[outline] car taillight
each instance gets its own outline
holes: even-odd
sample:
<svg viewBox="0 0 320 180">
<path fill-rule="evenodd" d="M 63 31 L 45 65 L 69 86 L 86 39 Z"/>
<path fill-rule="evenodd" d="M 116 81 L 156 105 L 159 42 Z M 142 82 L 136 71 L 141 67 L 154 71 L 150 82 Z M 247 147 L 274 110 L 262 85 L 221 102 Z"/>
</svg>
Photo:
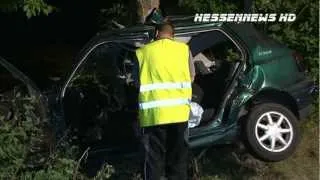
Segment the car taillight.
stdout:
<svg viewBox="0 0 320 180">
<path fill-rule="evenodd" d="M 294 60 L 295 60 L 297 67 L 300 73 L 301 72 L 305 72 L 307 70 L 304 64 L 304 60 L 302 55 L 301 55 L 297 52 L 293 52 L 292 55 Z"/>
</svg>

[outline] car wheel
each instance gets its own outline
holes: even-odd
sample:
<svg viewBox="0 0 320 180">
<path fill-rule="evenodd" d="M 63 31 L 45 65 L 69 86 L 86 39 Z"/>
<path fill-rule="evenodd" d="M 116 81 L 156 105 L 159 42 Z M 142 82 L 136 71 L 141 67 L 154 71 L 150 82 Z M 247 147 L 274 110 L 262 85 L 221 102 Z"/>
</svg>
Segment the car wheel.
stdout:
<svg viewBox="0 0 320 180">
<path fill-rule="evenodd" d="M 283 160 L 289 157 L 295 150 L 300 138 L 299 129 L 297 122 L 297 119 L 293 113 L 285 107 L 279 104 L 273 103 L 267 103 L 261 104 L 252 107 L 244 127 L 245 131 L 244 133 L 245 137 L 245 143 L 250 151 L 258 158 L 265 161 L 270 161 L 274 162 Z"/>
</svg>

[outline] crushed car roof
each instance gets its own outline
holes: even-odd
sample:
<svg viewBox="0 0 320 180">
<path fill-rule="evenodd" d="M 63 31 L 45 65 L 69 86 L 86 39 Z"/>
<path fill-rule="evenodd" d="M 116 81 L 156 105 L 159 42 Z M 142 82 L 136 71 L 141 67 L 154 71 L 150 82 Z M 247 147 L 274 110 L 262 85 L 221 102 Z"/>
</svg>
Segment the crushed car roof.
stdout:
<svg viewBox="0 0 320 180">
<path fill-rule="evenodd" d="M 172 16 L 174 17 L 169 17 L 172 23 L 174 24 L 176 31 L 180 31 L 187 30 L 202 28 L 211 27 L 209 28 L 215 27 L 219 27 L 223 25 L 223 23 L 219 22 L 204 23 L 194 22 L 193 20 L 193 16 Z M 129 27 L 126 27 L 122 29 L 118 29 L 111 31 L 103 32 L 99 32 L 98 35 L 101 39 L 103 36 L 108 37 L 113 36 L 111 35 L 122 36 L 130 36 L 141 35 L 142 32 L 149 32 L 154 31 L 155 25 L 141 24 L 133 26 Z"/>
</svg>

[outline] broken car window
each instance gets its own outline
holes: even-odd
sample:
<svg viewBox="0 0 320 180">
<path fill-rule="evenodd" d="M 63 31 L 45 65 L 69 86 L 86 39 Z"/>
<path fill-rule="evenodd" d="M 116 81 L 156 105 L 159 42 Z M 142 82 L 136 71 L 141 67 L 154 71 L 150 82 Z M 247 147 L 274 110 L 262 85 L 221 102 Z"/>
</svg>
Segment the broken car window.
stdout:
<svg viewBox="0 0 320 180">
<path fill-rule="evenodd" d="M 124 140 L 120 141 L 114 136 L 121 137 L 127 140 L 134 136 L 130 133 L 130 138 L 125 135 L 132 131 L 132 122 L 135 118 L 135 115 L 127 115 L 134 113 L 134 108 L 130 109 L 131 105 L 135 103 L 131 90 L 129 86 L 132 81 L 133 62 L 134 52 L 126 43 L 112 43 L 103 43 L 92 49 L 73 77 L 66 89 L 64 100 L 64 109 L 66 117 L 73 128 L 82 139 L 88 142 L 107 141 L 105 144 L 115 144 L 125 142 Z M 129 127 L 125 134 L 118 128 L 122 128 Z"/>
</svg>

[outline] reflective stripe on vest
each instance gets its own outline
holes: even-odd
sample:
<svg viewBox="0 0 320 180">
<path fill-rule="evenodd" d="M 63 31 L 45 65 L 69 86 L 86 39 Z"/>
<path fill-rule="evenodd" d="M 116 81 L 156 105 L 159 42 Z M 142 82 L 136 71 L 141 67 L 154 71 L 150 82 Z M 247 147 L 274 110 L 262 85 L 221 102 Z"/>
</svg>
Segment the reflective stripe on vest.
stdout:
<svg viewBox="0 0 320 180">
<path fill-rule="evenodd" d="M 153 42 L 137 50 L 136 53 L 139 63 L 140 81 L 139 108 L 139 120 L 142 127 L 164 124 L 183 122 L 187 121 L 189 117 L 190 106 L 189 105 L 192 94 L 189 67 L 189 49 L 186 44 L 167 39 L 161 39 Z"/>
<path fill-rule="evenodd" d="M 142 103 L 139 104 L 140 109 L 148 109 L 158 107 L 171 106 L 178 105 L 189 104 L 190 102 L 190 100 L 188 99 L 170 99 L 166 100 L 163 100 L 153 101 Z"/>
<path fill-rule="evenodd" d="M 187 88 L 191 88 L 191 83 L 189 82 L 182 82 L 180 83 L 158 83 L 142 85 L 140 87 L 140 92 L 144 92 L 149 91 L 163 89 L 170 89 Z"/>
</svg>

